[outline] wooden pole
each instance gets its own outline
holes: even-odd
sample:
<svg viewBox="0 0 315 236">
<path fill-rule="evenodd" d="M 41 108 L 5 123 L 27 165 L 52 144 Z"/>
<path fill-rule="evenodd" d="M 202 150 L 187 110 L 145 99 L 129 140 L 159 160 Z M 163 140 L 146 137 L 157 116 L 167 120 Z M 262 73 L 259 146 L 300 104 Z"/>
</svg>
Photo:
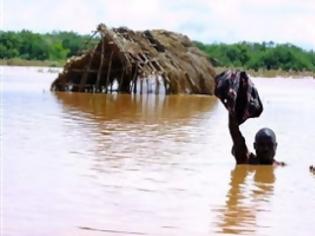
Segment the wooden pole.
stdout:
<svg viewBox="0 0 315 236">
<path fill-rule="evenodd" d="M 169 94 L 170 90 L 169 92 L 169 87 L 170 81 L 165 73 L 163 73 L 162 76 L 164 83 L 165 90 L 165 94 Z"/>
<path fill-rule="evenodd" d="M 118 91 L 117 92 L 121 91 L 121 88 L 124 76 L 126 68 L 125 67 L 124 65 L 122 71 L 120 78 L 118 82 Z"/>
<path fill-rule="evenodd" d="M 158 95 L 159 93 L 160 88 L 160 84 L 158 74 L 155 79 L 156 81 L 156 89 L 155 94 Z"/>
<path fill-rule="evenodd" d="M 150 79 L 146 78 L 146 86 L 147 92 L 145 93 L 149 94 L 150 92 L 150 87 L 149 80 Z"/>
<path fill-rule="evenodd" d="M 137 82 L 138 68 L 138 62 L 136 62 L 135 69 L 133 76 L 133 80 L 132 78 L 133 84 L 133 93 L 135 93 L 136 95 L 137 91 Z"/>
<path fill-rule="evenodd" d="M 102 70 L 103 65 L 104 61 L 104 55 L 105 41 L 103 37 L 102 39 L 102 43 L 101 52 L 100 59 L 100 63 L 97 74 L 97 78 L 95 86 L 96 87 L 96 91 L 99 91 L 100 82 Z"/>
<path fill-rule="evenodd" d="M 111 52 L 108 65 L 107 76 L 106 75 L 105 93 L 109 92 L 108 91 L 108 84 L 110 76 L 111 71 L 112 59 L 113 55 L 113 51 L 111 51 Z"/>
</svg>

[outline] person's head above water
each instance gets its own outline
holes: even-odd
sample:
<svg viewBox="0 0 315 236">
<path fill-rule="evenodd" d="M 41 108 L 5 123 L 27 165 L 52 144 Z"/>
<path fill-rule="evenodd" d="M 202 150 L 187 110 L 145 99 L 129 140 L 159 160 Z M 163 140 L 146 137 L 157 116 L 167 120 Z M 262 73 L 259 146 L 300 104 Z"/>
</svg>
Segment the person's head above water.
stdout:
<svg viewBox="0 0 315 236">
<path fill-rule="evenodd" d="M 271 129 L 267 128 L 262 128 L 256 133 L 255 137 L 254 148 L 256 152 L 256 155 L 259 160 L 260 164 L 273 164 L 277 146 L 276 137 L 275 133 Z"/>
</svg>

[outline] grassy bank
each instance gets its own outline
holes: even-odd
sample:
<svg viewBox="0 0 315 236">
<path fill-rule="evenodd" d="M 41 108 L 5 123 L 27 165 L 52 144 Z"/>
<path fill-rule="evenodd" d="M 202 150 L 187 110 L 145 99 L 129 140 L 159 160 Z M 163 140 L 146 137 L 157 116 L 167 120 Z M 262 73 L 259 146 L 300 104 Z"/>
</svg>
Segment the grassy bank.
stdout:
<svg viewBox="0 0 315 236">
<path fill-rule="evenodd" d="M 311 71 L 293 71 L 295 70 L 286 71 L 279 69 L 278 70 L 272 69 L 273 70 L 259 69 L 257 70 L 249 69 L 235 68 L 241 70 L 245 70 L 250 76 L 257 77 L 265 77 L 269 78 L 276 77 L 291 77 L 295 78 L 304 77 L 311 77 L 315 78 L 315 72 Z M 218 74 L 230 68 L 220 67 L 215 67 L 216 71 Z"/>
<path fill-rule="evenodd" d="M 27 60 L 19 58 L 13 58 L 11 59 L 0 59 L 0 65 L 15 66 L 29 66 L 48 67 L 63 67 L 65 63 L 65 60 L 52 61 L 50 60 Z"/>
<path fill-rule="evenodd" d="M 292 77 L 296 78 L 301 77 L 311 77 L 315 78 L 315 72 L 309 71 L 285 71 L 280 69 L 276 70 L 272 70 L 260 69 L 256 70 L 249 69 L 245 70 L 250 76 L 257 77 Z M 28 60 L 17 58 L 13 58 L 11 59 L 0 59 L 0 65 L 15 66 L 27 66 L 48 67 L 63 67 L 66 61 L 62 60 L 57 61 L 45 60 Z M 215 69 L 218 74 L 225 70 L 229 69 L 230 68 L 222 67 L 215 67 Z M 236 68 L 241 70 L 243 69 L 241 68 Z"/>
<path fill-rule="evenodd" d="M 302 77 L 311 77 L 315 78 L 315 72 L 309 71 L 292 71 L 274 70 L 267 70 L 261 69 L 256 71 L 254 70 L 247 70 L 248 74 L 254 77 L 291 77 L 295 78 Z"/>
</svg>

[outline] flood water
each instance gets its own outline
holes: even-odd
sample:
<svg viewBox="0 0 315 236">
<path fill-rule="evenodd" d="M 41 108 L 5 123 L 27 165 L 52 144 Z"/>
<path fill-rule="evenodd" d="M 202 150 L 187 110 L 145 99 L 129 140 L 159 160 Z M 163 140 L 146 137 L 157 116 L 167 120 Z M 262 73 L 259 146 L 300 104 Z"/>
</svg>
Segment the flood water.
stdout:
<svg viewBox="0 0 315 236">
<path fill-rule="evenodd" d="M 50 82 L 57 76 L 46 69 L 15 67 L 0 67 L 1 85 L 1 236 L 21 236 L 116 235 L 197 236 L 214 235 L 313 235 L 315 228 L 315 175 L 308 170 L 309 165 L 315 164 L 315 80 L 310 78 L 293 79 L 273 78 L 253 78 L 265 108 L 260 118 L 248 120 L 241 128 L 251 151 L 254 134 L 258 129 L 266 126 L 275 130 L 278 141 L 278 150 L 276 159 L 287 163 L 287 167 L 237 166 L 230 152 L 232 144 L 227 127 L 227 112 L 216 98 L 207 96 L 143 96 L 66 93 L 53 93 L 49 91 Z"/>
</svg>

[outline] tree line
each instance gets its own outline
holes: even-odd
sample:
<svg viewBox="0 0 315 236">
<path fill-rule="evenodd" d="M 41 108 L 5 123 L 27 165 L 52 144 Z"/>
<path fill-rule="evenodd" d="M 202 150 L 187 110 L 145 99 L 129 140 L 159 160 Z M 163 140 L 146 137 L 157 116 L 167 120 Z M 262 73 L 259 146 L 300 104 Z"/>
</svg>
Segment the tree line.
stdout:
<svg viewBox="0 0 315 236">
<path fill-rule="evenodd" d="M 259 69 L 272 70 L 276 70 L 280 69 L 286 71 L 315 71 L 315 53 L 313 50 L 307 51 L 292 44 L 277 44 L 271 41 L 271 42 L 256 43 L 242 42 L 231 44 L 226 44 L 222 43 L 216 44 L 204 44 L 200 42 L 194 42 L 197 47 L 206 53 L 214 66 L 241 68 L 257 70 Z"/>
<path fill-rule="evenodd" d="M 270 70 L 273 69 L 280 69 L 286 71 L 315 71 L 315 53 L 313 50 L 307 51 L 301 48 L 291 44 L 276 44 L 273 42 L 253 43 L 247 42 L 242 42 L 231 44 L 220 43 L 216 44 L 205 44 L 194 40 L 194 44 L 208 55 L 209 59 L 214 66 L 223 67 L 232 67 L 257 70 L 262 69 Z M 27 30 L 23 30 L 19 32 L 7 31 L 0 31 L 0 59 L 4 59 L 19 58 L 29 60 L 65 60 L 70 57 L 79 54 L 85 50 L 95 45 L 100 40 L 96 37 L 93 38 L 89 35 L 81 35 L 77 33 L 62 31 L 43 34 L 35 33 Z"/>
<path fill-rule="evenodd" d="M 27 30 L 23 30 L 19 32 L 7 31 L 0 31 L 0 59 L 4 59 L 19 58 L 29 60 L 64 60 L 72 56 L 76 55 L 90 47 L 98 41 L 96 38 L 92 38 L 88 35 L 80 35 L 74 32 L 55 32 L 43 34 L 35 33 Z"/>
</svg>

